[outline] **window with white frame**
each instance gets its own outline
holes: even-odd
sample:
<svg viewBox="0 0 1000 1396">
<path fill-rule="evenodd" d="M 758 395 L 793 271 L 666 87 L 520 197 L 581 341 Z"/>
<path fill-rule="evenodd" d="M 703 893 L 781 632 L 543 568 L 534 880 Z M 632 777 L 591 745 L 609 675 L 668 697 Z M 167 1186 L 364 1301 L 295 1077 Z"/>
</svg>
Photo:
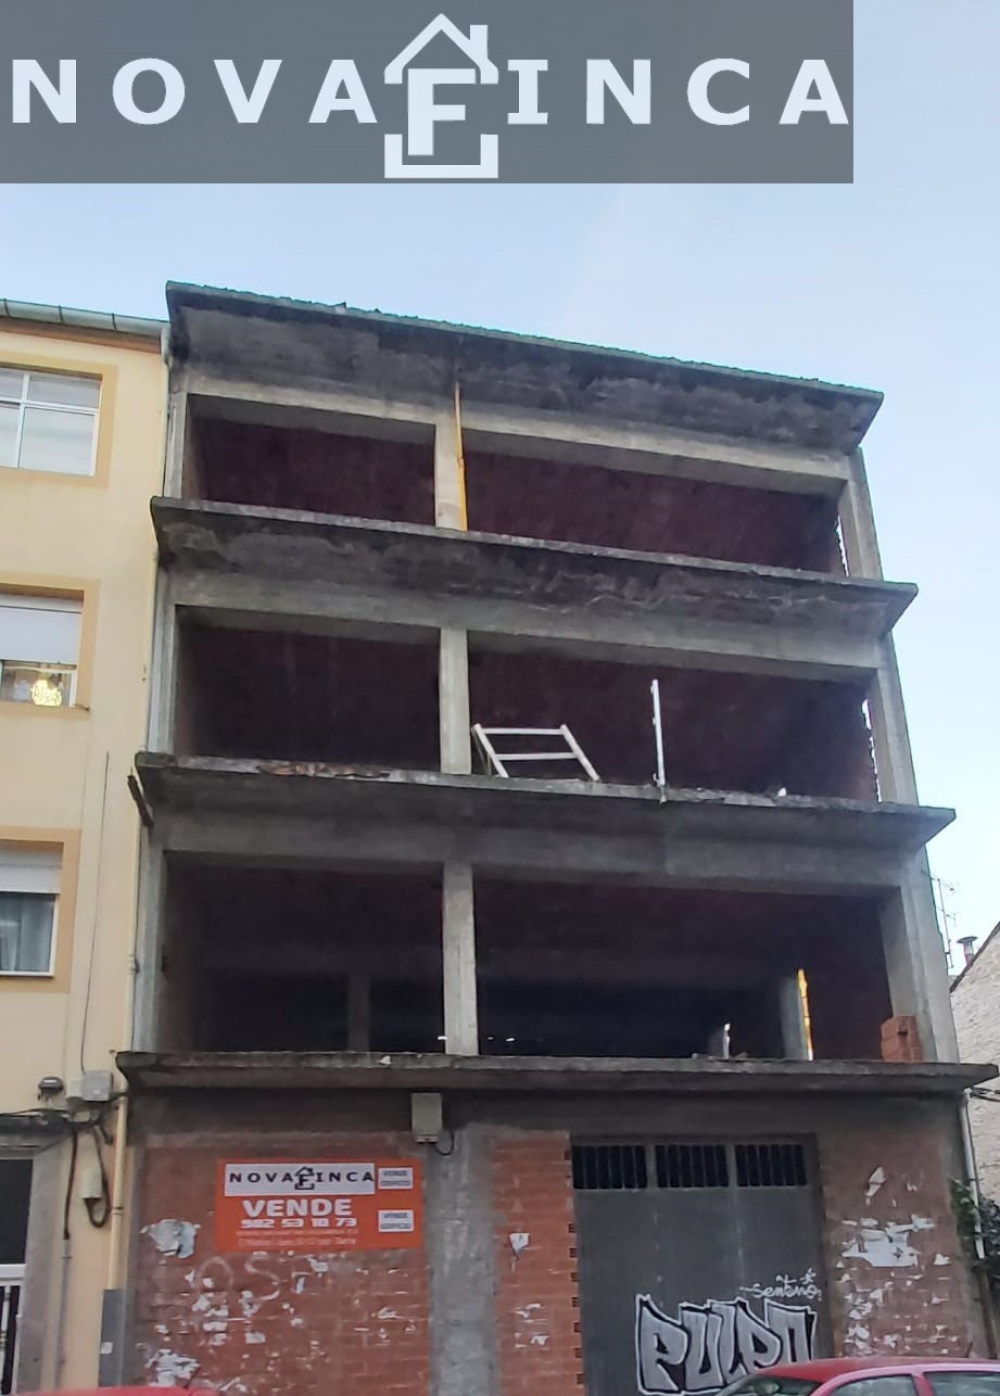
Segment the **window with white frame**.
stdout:
<svg viewBox="0 0 1000 1396">
<path fill-rule="evenodd" d="M 69 706 L 74 701 L 76 673 L 79 657 L 81 618 L 81 601 L 71 598 L 54 598 L 0 592 L 0 702 L 16 702 L 42 707 Z"/>
<path fill-rule="evenodd" d="M 56 933 L 56 916 L 62 855 L 55 849 L 18 848 L 16 844 L 0 845 L 0 975 L 51 975 L 53 971 Z"/>
<path fill-rule="evenodd" d="M 90 476 L 94 471 L 101 383 L 97 378 L 35 371 L 0 365 L 0 467 Z"/>
</svg>

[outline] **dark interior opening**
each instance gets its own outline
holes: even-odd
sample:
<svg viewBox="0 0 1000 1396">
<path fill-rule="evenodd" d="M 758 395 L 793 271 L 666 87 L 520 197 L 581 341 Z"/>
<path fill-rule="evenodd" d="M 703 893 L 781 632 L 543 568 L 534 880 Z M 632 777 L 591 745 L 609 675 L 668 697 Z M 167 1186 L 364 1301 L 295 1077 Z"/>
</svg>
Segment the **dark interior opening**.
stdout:
<svg viewBox="0 0 1000 1396">
<path fill-rule="evenodd" d="M 401 870 L 359 873 L 209 864 L 176 858 L 169 863 L 163 983 L 162 1048 L 166 1050 L 249 1051 L 442 1051 L 441 886 L 438 874 Z"/>
<path fill-rule="evenodd" d="M 782 988 L 802 970 L 808 982 L 813 1052 L 817 1059 L 879 1059 L 881 1023 L 892 1016 L 876 899 L 670 889 L 603 883 L 578 885 L 479 878 L 475 888 L 480 1050 L 487 1055 L 691 1057 L 724 1055 L 723 1032 L 729 1026 L 729 1055 L 779 1059 L 786 1054 L 779 1007 Z M 226 865 L 174 857 L 168 861 L 165 944 L 162 962 L 161 1050 L 436 1052 L 444 1049 L 440 874 L 415 869 L 322 871 Z"/>
<path fill-rule="evenodd" d="M 661 669 L 571 658 L 541 651 L 500 652 L 473 636 L 470 664 L 471 719 L 485 727 L 568 727 L 604 782 L 650 784 L 657 770 L 650 681 L 659 678 L 667 783 L 676 787 L 790 794 L 876 800 L 877 789 L 869 729 L 862 708 L 865 692 L 861 685 L 697 670 Z M 539 764 L 532 762 L 510 765 L 510 775 L 544 778 L 584 778 L 577 763 Z M 497 752 L 566 749 L 559 739 L 498 738 Z"/>
<path fill-rule="evenodd" d="M 377 765 L 415 769 L 439 768 L 437 634 L 431 631 L 410 643 L 262 630 L 237 630 L 188 622 L 181 627 L 176 742 L 178 754 Z"/>
<path fill-rule="evenodd" d="M 842 573 L 835 498 L 793 493 L 489 453 L 467 448 L 465 457 L 469 526 L 473 530 L 538 539 L 831 573 Z"/>
<path fill-rule="evenodd" d="M 231 421 L 195 415 L 190 418 L 183 491 L 185 497 L 271 508 L 431 525 L 435 522 L 432 442 L 429 429 L 426 440 L 412 441 L 344 434 L 310 428 Z"/>
<path fill-rule="evenodd" d="M 688 1057 L 720 1054 L 723 1029 L 729 1027 L 729 1055 L 764 1058 L 784 1056 L 779 1004 L 780 984 L 803 969 L 808 982 L 813 1048 L 816 1059 L 879 1059 L 881 1025 L 891 1012 L 876 904 L 873 900 L 665 889 L 595 883 L 583 886 L 477 879 L 476 918 L 481 1052 L 491 1055 Z"/>
</svg>

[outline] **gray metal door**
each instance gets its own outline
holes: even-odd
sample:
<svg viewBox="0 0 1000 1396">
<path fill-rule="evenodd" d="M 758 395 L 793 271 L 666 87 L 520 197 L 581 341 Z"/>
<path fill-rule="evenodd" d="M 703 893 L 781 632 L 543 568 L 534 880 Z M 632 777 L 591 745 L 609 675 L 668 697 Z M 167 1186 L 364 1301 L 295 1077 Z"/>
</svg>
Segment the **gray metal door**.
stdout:
<svg viewBox="0 0 1000 1396">
<path fill-rule="evenodd" d="M 646 1141 L 574 1144 L 573 1156 L 583 1349 L 587 1396 L 668 1396 L 713 1393 L 746 1371 L 827 1354 L 830 1350 L 818 1212 L 811 1151 L 804 1141 L 746 1141 L 734 1142 Z"/>
</svg>

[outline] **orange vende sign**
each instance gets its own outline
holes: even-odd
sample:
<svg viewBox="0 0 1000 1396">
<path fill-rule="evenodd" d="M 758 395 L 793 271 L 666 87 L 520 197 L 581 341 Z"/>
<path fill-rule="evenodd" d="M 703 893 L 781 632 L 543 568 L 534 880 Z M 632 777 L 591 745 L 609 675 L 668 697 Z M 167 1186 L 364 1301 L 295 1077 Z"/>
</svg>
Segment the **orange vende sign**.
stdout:
<svg viewBox="0 0 1000 1396">
<path fill-rule="evenodd" d="M 215 1215 L 216 1244 L 220 1253 L 253 1251 L 308 1252 L 420 1248 L 423 1238 L 421 1160 L 396 1158 L 378 1160 L 282 1159 L 222 1161 L 218 1164 Z"/>
</svg>

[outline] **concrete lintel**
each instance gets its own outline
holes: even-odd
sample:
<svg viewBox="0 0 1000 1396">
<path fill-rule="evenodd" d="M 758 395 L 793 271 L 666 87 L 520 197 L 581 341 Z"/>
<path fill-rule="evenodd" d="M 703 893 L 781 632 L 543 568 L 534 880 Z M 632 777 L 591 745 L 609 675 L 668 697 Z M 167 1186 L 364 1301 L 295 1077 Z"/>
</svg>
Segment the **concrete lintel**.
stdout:
<svg viewBox="0 0 1000 1396">
<path fill-rule="evenodd" d="M 812 1062 L 767 1060 L 516 1057 L 469 1057 L 440 1054 L 286 1053 L 279 1052 L 163 1054 L 128 1052 L 117 1054 L 118 1068 L 138 1093 L 196 1089 L 242 1089 L 479 1092 L 552 1091 L 567 1094 L 594 1092 L 654 1092 L 661 1095 L 713 1093 L 721 1096 L 803 1094 L 900 1096 L 905 1095 L 956 1095 L 999 1074 L 995 1065 L 920 1063 L 895 1064 L 845 1060 Z"/>
<path fill-rule="evenodd" d="M 539 412 L 472 404 L 462 415 L 466 447 L 498 453 L 649 474 L 677 476 L 765 489 L 839 497 L 849 475 L 848 459 L 842 452 L 799 449 L 744 439 L 718 437 L 626 421 L 610 422 L 581 413 Z"/>
</svg>

